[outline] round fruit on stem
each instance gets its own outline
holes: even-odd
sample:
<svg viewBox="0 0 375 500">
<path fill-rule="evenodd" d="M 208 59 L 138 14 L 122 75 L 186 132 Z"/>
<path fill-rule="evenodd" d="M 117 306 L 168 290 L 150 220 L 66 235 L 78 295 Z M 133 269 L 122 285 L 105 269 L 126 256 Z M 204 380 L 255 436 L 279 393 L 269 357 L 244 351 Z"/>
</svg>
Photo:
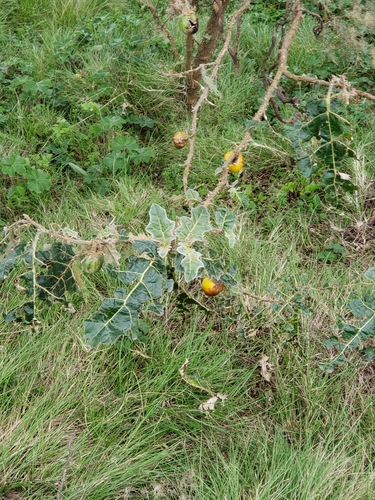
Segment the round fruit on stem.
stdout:
<svg viewBox="0 0 375 500">
<path fill-rule="evenodd" d="M 186 145 L 188 141 L 188 137 L 186 133 L 184 132 L 179 131 L 175 133 L 173 139 L 173 143 L 174 147 L 180 149 L 186 146 Z"/>
<path fill-rule="evenodd" d="M 220 283 L 213 282 L 210 278 L 206 277 L 202 280 L 201 286 L 204 293 L 209 296 L 215 296 L 219 294 L 224 288 L 225 287 L 224 283 L 220 282 Z"/>
<path fill-rule="evenodd" d="M 237 173 L 238 172 L 243 168 L 244 164 L 244 160 L 243 156 L 240 152 L 239 155 L 233 159 L 231 164 L 228 166 L 228 170 L 233 173 Z M 228 151 L 224 156 L 224 160 L 226 161 L 233 152 L 234 151 Z"/>
<path fill-rule="evenodd" d="M 93 255 L 87 254 L 81 262 L 83 271 L 88 274 L 93 274 L 99 271 L 101 268 L 104 262 L 104 257 L 102 254 L 98 255 Z"/>
<path fill-rule="evenodd" d="M 182 15 L 179 20 L 179 27 L 182 32 L 186 35 L 191 35 L 195 34 L 198 30 L 199 25 L 197 17 L 195 12 L 193 11 L 188 14 Z"/>
</svg>

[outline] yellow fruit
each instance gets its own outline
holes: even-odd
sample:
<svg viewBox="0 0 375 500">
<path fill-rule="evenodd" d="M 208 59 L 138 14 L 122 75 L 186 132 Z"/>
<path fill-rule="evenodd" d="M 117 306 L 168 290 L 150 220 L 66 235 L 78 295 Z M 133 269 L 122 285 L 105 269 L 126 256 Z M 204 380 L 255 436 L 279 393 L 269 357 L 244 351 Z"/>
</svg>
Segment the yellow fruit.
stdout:
<svg viewBox="0 0 375 500">
<path fill-rule="evenodd" d="M 238 156 L 234 158 L 233 163 L 230 164 L 228 168 L 230 172 L 235 173 L 239 172 L 243 167 L 244 165 L 244 160 L 243 156 L 240 152 Z M 226 161 L 233 152 L 234 151 L 228 151 L 224 156 L 224 160 Z"/>
<path fill-rule="evenodd" d="M 209 296 L 214 296 L 218 294 L 223 290 L 225 286 L 224 283 L 220 282 L 221 283 L 216 283 L 207 277 L 204 277 L 202 281 L 201 286 L 204 293 Z"/>
<path fill-rule="evenodd" d="M 174 134 L 173 141 L 174 147 L 179 149 L 184 148 L 188 141 L 188 137 L 186 133 L 184 132 L 179 131 Z"/>
</svg>

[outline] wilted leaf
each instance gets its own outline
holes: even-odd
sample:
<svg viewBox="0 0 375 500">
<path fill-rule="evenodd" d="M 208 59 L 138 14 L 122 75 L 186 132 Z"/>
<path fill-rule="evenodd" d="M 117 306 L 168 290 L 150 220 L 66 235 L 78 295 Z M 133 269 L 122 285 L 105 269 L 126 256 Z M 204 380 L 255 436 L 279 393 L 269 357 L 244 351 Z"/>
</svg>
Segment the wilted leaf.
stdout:
<svg viewBox="0 0 375 500">
<path fill-rule="evenodd" d="M 219 397 L 216 396 L 212 397 L 205 402 L 200 405 L 199 408 L 202 411 L 213 411 L 215 408 L 215 403 L 217 402 L 218 398 Z"/>
<path fill-rule="evenodd" d="M 221 399 L 223 406 L 224 402 L 227 398 L 227 396 L 220 393 L 217 393 L 217 395 L 212 397 L 205 402 L 200 405 L 199 408 L 202 411 L 214 411 L 216 402 Z"/>
<path fill-rule="evenodd" d="M 183 380 L 189 385 L 197 388 L 203 391 L 208 392 L 211 396 L 215 396 L 212 390 L 207 382 L 201 378 L 197 372 L 193 373 L 194 374 L 189 374 L 187 368 L 189 364 L 189 360 L 187 358 L 184 363 L 179 370 L 179 372 Z"/>
<path fill-rule="evenodd" d="M 117 268 L 120 264 L 121 255 L 116 249 L 114 244 L 107 244 L 103 246 L 102 251 L 104 258 L 104 262 L 107 264 L 113 264 L 117 266 Z"/>
</svg>

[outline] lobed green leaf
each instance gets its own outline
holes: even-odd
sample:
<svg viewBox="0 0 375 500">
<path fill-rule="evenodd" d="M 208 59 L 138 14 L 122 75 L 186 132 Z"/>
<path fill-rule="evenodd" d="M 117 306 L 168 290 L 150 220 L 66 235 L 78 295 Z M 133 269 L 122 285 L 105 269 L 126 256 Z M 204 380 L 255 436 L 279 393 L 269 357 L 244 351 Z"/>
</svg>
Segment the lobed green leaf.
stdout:
<svg viewBox="0 0 375 500">
<path fill-rule="evenodd" d="M 204 234 L 212 229 L 209 220 L 210 218 L 208 210 L 203 206 L 199 206 L 192 209 L 192 214 L 191 218 L 183 215 L 180 219 L 180 224 L 175 233 L 178 238 L 180 242 L 191 244 L 197 241 L 203 241 Z"/>
</svg>

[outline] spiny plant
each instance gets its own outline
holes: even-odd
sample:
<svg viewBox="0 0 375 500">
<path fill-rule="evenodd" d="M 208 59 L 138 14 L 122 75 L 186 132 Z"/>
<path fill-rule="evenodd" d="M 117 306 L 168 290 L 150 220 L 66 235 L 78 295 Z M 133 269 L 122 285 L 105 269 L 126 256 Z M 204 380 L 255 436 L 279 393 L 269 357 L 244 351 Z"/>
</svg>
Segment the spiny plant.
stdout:
<svg viewBox="0 0 375 500">
<path fill-rule="evenodd" d="M 356 188 L 345 173 L 341 172 L 344 159 L 356 155 L 348 144 L 351 132 L 350 125 L 342 116 L 337 94 L 348 99 L 354 96 L 374 97 L 349 87 L 345 80 L 336 77 L 323 84 L 320 80 L 293 75 L 287 71 L 288 53 L 303 17 L 303 9 L 301 0 L 289 4 L 283 26 L 290 24 L 289 31 L 284 30 L 274 75 L 265 87 L 265 93 L 258 110 L 244 128 L 243 139 L 232 150 L 225 154 L 223 163 L 217 170 L 217 186 L 203 199 L 190 183 L 190 170 L 195 156 L 198 116 L 212 89 L 224 57 L 229 53 L 233 30 L 251 2 L 247 0 L 230 17 L 222 47 L 214 61 L 198 65 L 206 71 L 206 83 L 191 110 L 191 127 L 182 144 L 188 146 L 183 175 L 185 204 L 180 215 L 171 220 L 165 208 L 154 203 L 149 210 L 149 221 L 145 228 L 146 235 L 132 235 L 112 224 L 90 241 L 83 239 L 71 228 L 63 228 L 59 231 L 47 229 L 26 215 L 19 221 L 4 229 L 1 244 L 0 278 L 4 281 L 11 273 L 19 274 L 18 290 L 28 296 L 22 307 L 4 314 L 7 320 L 25 321 L 37 324 L 41 301 L 49 303 L 56 301 L 68 302 L 72 294 L 84 287 L 82 273 L 94 274 L 104 267 L 116 284 L 112 296 L 104 299 L 98 311 L 84 321 L 85 339 L 90 346 L 112 343 L 124 334 L 134 340 L 142 338 L 145 328 L 141 312 L 163 313 L 163 295 L 172 292 L 198 306 L 203 306 L 188 287 L 195 280 L 205 278 L 204 292 L 211 291 L 207 278 L 221 290 L 221 282 L 234 293 L 239 290 L 238 276 L 228 259 L 219 258 L 210 249 L 209 239 L 226 237 L 231 248 L 236 242 L 235 230 L 236 215 L 225 207 L 213 207 L 220 193 L 235 189 L 237 182 L 230 184 L 229 171 L 240 177 L 243 165 L 242 151 L 255 142 L 252 137 L 265 118 L 268 107 L 273 101 L 282 77 L 315 83 L 330 88 L 326 98 L 312 98 L 306 105 L 307 117 L 306 121 L 294 121 L 286 132 L 295 151 L 297 167 L 308 180 L 319 175 L 330 201 L 339 199 L 341 191 L 351 194 Z M 114 172 L 131 158 L 136 162 L 150 157 L 151 152 L 140 148 L 133 138 L 117 136 L 110 143 L 110 152 L 102 163 Z M 121 117 L 105 116 L 91 127 L 92 134 L 111 131 L 123 123 Z M 370 309 L 367 298 L 361 307 L 353 307 L 357 314 L 369 318 Z M 354 334 L 352 345 L 369 332 L 360 325 Z M 127 259 L 123 259 L 119 250 L 123 245 L 131 245 L 132 253 Z M 71 167 L 87 181 L 89 173 L 71 162 Z M 195 30 L 196 20 L 190 13 L 186 29 Z M 191 67 L 182 75 L 190 77 Z M 154 17 L 159 20 L 154 7 Z"/>
</svg>

